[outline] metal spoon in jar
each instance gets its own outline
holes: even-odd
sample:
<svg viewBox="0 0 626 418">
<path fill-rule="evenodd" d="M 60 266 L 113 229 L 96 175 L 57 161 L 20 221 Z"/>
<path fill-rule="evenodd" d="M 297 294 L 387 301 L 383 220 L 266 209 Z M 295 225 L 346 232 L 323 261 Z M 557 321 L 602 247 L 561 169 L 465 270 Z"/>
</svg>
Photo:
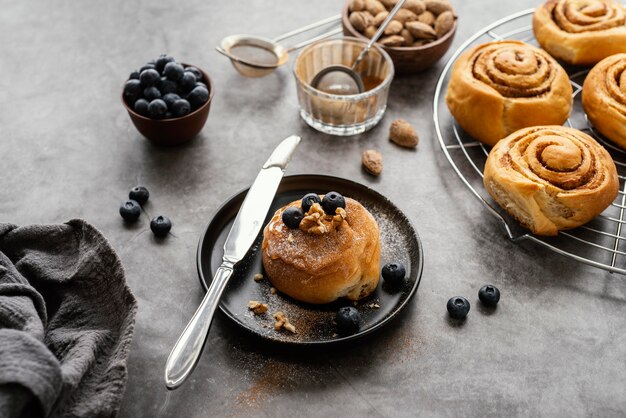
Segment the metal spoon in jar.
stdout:
<svg viewBox="0 0 626 418">
<path fill-rule="evenodd" d="M 361 76 L 356 70 L 359 65 L 367 56 L 372 46 L 380 37 L 386 28 L 404 4 L 405 0 L 399 0 L 387 17 L 365 47 L 358 56 L 351 67 L 339 64 L 333 65 L 325 68 L 315 75 L 310 84 L 314 88 L 328 93 L 342 95 L 349 95 L 358 94 L 364 92 L 365 88 L 363 80 Z"/>
</svg>

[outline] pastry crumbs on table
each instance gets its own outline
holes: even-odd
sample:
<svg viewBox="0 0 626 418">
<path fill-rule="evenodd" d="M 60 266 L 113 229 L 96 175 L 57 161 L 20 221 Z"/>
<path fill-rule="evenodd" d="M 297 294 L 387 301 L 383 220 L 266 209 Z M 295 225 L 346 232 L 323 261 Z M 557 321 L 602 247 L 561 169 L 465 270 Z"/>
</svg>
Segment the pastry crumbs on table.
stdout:
<svg viewBox="0 0 626 418">
<path fill-rule="evenodd" d="M 262 274 L 258 273 L 254 275 L 254 280 L 258 282 L 259 281 L 263 280 L 264 278 L 264 276 Z"/>
<path fill-rule="evenodd" d="M 270 308 L 267 304 L 252 300 L 248 302 L 248 309 L 254 312 L 254 314 L 262 314 L 266 312 Z"/>
</svg>

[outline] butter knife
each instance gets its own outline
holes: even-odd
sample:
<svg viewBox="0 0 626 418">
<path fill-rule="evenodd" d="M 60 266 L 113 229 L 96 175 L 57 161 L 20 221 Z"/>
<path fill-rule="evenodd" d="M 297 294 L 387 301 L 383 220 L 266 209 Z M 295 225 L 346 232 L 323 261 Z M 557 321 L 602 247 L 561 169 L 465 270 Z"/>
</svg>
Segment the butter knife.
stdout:
<svg viewBox="0 0 626 418">
<path fill-rule="evenodd" d="M 173 390 L 180 386 L 192 372 L 196 365 L 203 350 L 213 317 L 223 292 L 236 264 L 243 259 L 258 236 L 287 166 L 295 149 L 302 139 L 298 136 L 293 135 L 285 139 L 276 147 L 251 186 L 235 219 L 224 245 L 224 254 L 222 263 L 215 273 L 209 288 L 200 305 L 174 346 L 167 360 L 165 370 L 165 382 L 168 389 Z"/>
</svg>

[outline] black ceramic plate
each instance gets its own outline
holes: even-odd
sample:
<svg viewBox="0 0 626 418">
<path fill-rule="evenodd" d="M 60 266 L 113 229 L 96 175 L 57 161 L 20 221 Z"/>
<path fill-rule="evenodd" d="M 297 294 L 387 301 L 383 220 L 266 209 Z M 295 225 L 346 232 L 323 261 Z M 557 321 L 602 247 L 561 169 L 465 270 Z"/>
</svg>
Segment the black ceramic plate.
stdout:
<svg viewBox="0 0 626 418">
<path fill-rule="evenodd" d="M 282 294 L 270 292 L 271 285 L 267 279 L 255 282 L 254 275 L 263 272 L 260 247 L 262 240 L 262 231 L 244 260 L 238 264 L 219 305 L 222 311 L 237 324 L 262 338 L 276 342 L 301 345 L 338 343 L 356 339 L 381 328 L 403 309 L 414 294 L 419 284 L 423 266 L 422 246 L 417 234 L 404 214 L 384 196 L 360 184 L 340 178 L 315 175 L 298 175 L 284 177 L 266 219 L 265 225 L 277 209 L 311 192 L 324 194 L 332 190 L 357 200 L 369 210 L 377 221 L 380 229 L 381 249 L 381 266 L 392 261 L 402 262 L 407 270 L 407 281 L 401 289 L 389 289 L 381 279 L 377 289 L 372 295 L 356 304 L 362 318 L 360 331 L 356 334 L 346 337 L 337 336 L 334 317 L 339 307 L 353 304 L 349 301 L 340 301 L 325 305 L 312 305 L 298 302 Z M 244 190 L 227 201 L 218 211 L 206 228 L 200 239 L 197 256 L 198 272 L 202 284 L 206 290 L 215 271 L 221 263 L 224 242 L 247 191 Z M 277 332 L 273 328 L 274 321 L 271 313 L 282 311 L 297 330 L 296 335 L 283 330 Z M 269 312 L 256 316 L 246 307 L 251 299 L 269 304 Z"/>
</svg>

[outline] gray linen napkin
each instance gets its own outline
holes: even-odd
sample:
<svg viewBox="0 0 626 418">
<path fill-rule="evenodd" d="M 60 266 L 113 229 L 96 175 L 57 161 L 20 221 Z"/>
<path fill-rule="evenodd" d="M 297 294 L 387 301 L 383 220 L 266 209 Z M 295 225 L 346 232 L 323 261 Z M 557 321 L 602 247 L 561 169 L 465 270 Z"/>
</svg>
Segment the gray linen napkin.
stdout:
<svg viewBox="0 0 626 418">
<path fill-rule="evenodd" d="M 47 416 L 109 417 L 117 414 L 127 379 L 126 360 L 132 336 L 137 303 L 126 283 L 123 268 L 117 256 L 105 238 L 92 226 L 81 220 L 74 220 L 62 225 L 39 225 L 23 227 L 0 223 L 0 417 Z"/>
</svg>

